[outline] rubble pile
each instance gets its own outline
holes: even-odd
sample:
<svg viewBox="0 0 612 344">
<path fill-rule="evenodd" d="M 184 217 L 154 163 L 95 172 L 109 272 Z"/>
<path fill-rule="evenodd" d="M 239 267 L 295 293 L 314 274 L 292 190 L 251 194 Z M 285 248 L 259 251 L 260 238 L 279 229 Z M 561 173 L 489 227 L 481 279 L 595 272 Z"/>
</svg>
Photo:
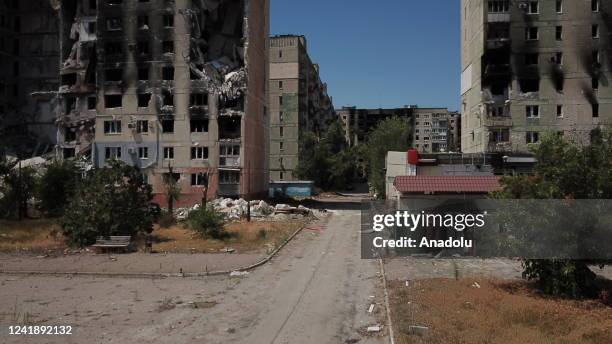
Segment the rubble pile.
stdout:
<svg viewBox="0 0 612 344">
<path fill-rule="evenodd" d="M 303 206 L 294 207 L 284 204 L 280 204 L 273 206 L 262 200 L 254 200 L 249 202 L 241 198 L 237 200 L 226 198 L 220 198 L 208 202 L 211 205 L 228 220 L 238 220 L 246 215 L 248 211 L 248 206 L 250 203 L 250 211 L 251 217 L 256 218 L 280 220 L 287 220 L 296 216 L 303 217 L 313 216 L 312 210 Z M 185 220 L 188 216 L 190 212 L 200 209 L 201 204 L 197 204 L 190 208 L 180 208 L 175 211 L 175 215 L 178 220 Z"/>
</svg>

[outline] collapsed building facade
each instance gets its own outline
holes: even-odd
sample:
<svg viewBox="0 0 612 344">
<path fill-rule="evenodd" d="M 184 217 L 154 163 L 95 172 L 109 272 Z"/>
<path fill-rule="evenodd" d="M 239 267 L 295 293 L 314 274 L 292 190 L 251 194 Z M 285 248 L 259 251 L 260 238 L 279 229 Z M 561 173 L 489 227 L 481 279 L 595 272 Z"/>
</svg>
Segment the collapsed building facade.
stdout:
<svg viewBox="0 0 612 344">
<path fill-rule="evenodd" d="M 402 119 L 410 123 L 412 130 L 413 147 L 422 153 L 431 153 L 455 151 L 460 151 L 460 123 L 461 117 L 459 113 L 450 111 L 446 108 L 421 108 L 415 105 L 408 105 L 402 108 L 388 109 L 361 109 L 354 107 L 345 107 L 336 110 L 345 131 L 345 136 L 349 144 L 354 146 L 367 142 L 367 138 L 370 132 L 376 128 L 381 121 L 395 117 Z"/>
<path fill-rule="evenodd" d="M 299 162 L 300 136 L 307 132 L 312 132 L 319 136 L 326 130 L 328 125 L 335 119 L 335 115 L 332 100 L 327 91 L 327 85 L 321 81 L 318 64 L 313 63 L 308 53 L 306 37 L 299 35 L 282 35 L 270 37 L 270 58 L 269 99 L 271 119 L 270 148 L 270 178 L 274 181 L 294 181 L 299 178 L 295 175 L 295 170 Z"/>
<path fill-rule="evenodd" d="M 267 49 L 269 1 L 263 0 L 63 0 L 60 7 L 62 64 L 58 126 L 61 139 L 59 145 L 61 155 L 65 158 L 84 156 L 90 158 L 95 167 L 103 167 L 113 158 L 141 167 L 153 189 L 158 202 L 165 202 L 164 195 L 169 178 L 176 179 L 181 190 L 180 204 L 197 203 L 206 193 L 210 199 L 217 196 L 248 197 L 266 192 L 268 179 L 267 155 L 269 128 L 266 104 Z"/>
<path fill-rule="evenodd" d="M 533 144 L 537 144 L 544 132 L 554 132 L 581 143 L 588 143 L 591 137 L 612 120 L 612 87 L 608 86 L 611 79 L 612 55 L 610 50 L 612 26 L 612 5 L 611 1 L 595 0 L 576 1 L 564 0 L 461 0 L 461 19 L 462 73 L 461 77 L 462 119 L 462 147 L 465 152 L 524 152 Z"/>
<path fill-rule="evenodd" d="M 13 153 L 23 157 L 44 154 L 52 151 L 56 141 L 56 131 L 54 122 L 57 100 L 59 53 L 57 44 L 58 38 L 58 20 L 50 0 L 12 0 L 0 2 L 0 143 Z"/>
</svg>

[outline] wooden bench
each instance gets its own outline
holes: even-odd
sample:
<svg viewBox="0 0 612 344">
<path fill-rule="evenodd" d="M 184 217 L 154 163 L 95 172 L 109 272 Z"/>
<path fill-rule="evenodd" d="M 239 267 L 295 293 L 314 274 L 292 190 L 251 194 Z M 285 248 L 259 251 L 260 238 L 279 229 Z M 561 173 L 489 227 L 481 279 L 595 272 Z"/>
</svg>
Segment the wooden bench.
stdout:
<svg viewBox="0 0 612 344">
<path fill-rule="evenodd" d="M 97 237 L 96 242 L 92 247 L 99 249 L 103 251 L 105 250 L 120 249 L 124 250 L 126 253 L 131 243 L 131 236 L 116 236 L 104 237 L 100 236 L 102 237 Z"/>
</svg>

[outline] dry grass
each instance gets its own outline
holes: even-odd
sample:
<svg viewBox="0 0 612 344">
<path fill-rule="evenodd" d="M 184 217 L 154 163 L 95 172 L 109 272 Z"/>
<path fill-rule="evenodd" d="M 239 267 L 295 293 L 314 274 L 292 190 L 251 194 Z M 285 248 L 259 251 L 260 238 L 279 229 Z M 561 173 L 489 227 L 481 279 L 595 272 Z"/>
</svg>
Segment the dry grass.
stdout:
<svg viewBox="0 0 612 344">
<path fill-rule="evenodd" d="M 199 238 L 191 231 L 182 224 L 173 225 L 168 228 L 161 228 L 156 225 L 153 233 L 154 239 L 153 247 L 154 251 L 163 252 L 188 253 L 204 253 L 217 252 L 225 248 L 231 248 L 235 249 L 239 252 L 268 252 L 278 246 L 300 227 L 304 225 L 304 221 L 255 221 L 251 222 L 242 221 L 238 222 L 232 222 L 225 225 L 225 229 L 232 237 L 224 241 L 210 239 L 204 240 Z"/>
<path fill-rule="evenodd" d="M 390 282 L 392 316 L 396 331 L 397 343 L 579 343 L 609 343 L 612 336 L 612 308 L 597 301 L 580 301 L 553 299 L 540 296 L 528 283 L 522 281 L 508 282 L 473 280 L 433 279 L 429 280 L 410 281 L 408 288 L 403 280 Z M 428 333 L 422 337 L 407 334 L 407 327 L 412 325 L 429 326 Z M 479 289 L 473 282 L 478 282 Z"/>
<path fill-rule="evenodd" d="M 29 219 L 22 221 L 14 221 L 0 220 L 0 252 L 14 252 L 18 251 L 39 252 L 62 250 L 66 248 L 58 226 L 52 220 L 44 219 Z"/>
</svg>

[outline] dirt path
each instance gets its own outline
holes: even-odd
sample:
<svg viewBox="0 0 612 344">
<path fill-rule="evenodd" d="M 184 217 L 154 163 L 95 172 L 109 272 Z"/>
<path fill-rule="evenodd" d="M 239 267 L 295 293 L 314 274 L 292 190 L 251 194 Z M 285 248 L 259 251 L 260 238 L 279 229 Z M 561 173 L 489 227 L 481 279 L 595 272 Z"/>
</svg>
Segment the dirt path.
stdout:
<svg viewBox="0 0 612 344">
<path fill-rule="evenodd" d="M 52 337 L 26 338 L 34 343 L 76 343 L 88 339 L 98 343 L 312 343 L 382 343 L 387 341 L 381 334 L 370 336 L 365 333 L 366 326 L 385 323 L 385 312 L 377 261 L 361 261 L 359 249 L 359 212 L 354 210 L 339 210 L 333 215 L 325 226 L 305 230 L 268 264 L 241 278 L 213 277 L 202 279 L 168 279 L 167 280 L 39 277 L 22 277 L 0 276 L 2 292 L 0 303 L 4 314 L 0 336 L 10 343 L 24 342 L 24 338 L 6 337 L 6 326 L 16 314 L 10 311 L 16 303 L 19 312 L 30 312 L 35 319 L 46 324 L 70 324 L 75 327 L 74 336 L 65 338 Z M 371 303 L 377 303 L 372 314 L 367 312 Z"/>
</svg>

